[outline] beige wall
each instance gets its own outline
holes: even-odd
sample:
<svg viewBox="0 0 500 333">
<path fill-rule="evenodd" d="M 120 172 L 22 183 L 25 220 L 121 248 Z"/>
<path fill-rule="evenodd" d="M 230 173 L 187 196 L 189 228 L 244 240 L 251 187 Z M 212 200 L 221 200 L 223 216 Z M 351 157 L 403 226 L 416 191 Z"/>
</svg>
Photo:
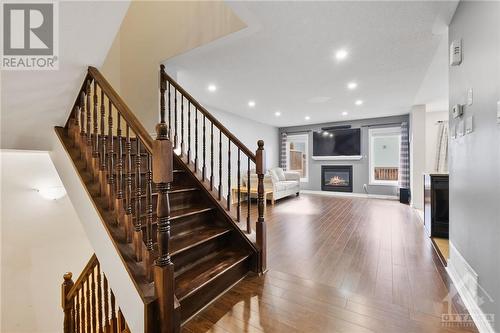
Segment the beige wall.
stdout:
<svg viewBox="0 0 500 333">
<path fill-rule="evenodd" d="M 102 68 L 103 73 L 112 83 L 149 131 L 153 131 L 158 117 L 158 78 L 159 64 L 163 61 L 197 47 L 244 28 L 245 24 L 237 17 L 227 5 L 219 1 L 136 1 L 131 4 L 114 43 Z"/>
<path fill-rule="evenodd" d="M 93 251 L 68 196 L 55 201 L 42 198 L 34 189 L 44 187 L 62 186 L 62 184 L 47 152 L 3 151 L 0 153 L 1 165 L 1 243 L 2 262 L 1 269 L 1 287 L 2 319 L 0 332 L 11 333 L 50 333 L 62 331 L 63 314 L 60 304 L 61 300 L 60 287 L 64 272 L 72 270 L 75 281 L 93 252 Z"/>
</svg>

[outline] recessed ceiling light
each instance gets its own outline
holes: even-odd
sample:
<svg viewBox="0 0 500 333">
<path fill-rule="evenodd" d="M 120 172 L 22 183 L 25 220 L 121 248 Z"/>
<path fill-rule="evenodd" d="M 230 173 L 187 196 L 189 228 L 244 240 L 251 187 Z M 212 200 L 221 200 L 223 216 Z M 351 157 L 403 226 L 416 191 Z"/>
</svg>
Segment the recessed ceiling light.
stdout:
<svg viewBox="0 0 500 333">
<path fill-rule="evenodd" d="M 209 92 L 210 91 L 211 92 L 215 92 L 217 89 L 217 87 L 213 84 L 209 84 L 207 88 Z"/>
<path fill-rule="evenodd" d="M 336 51 L 335 56 L 336 59 L 340 61 L 340 60 L 344 60 L 348 56 L 348 52 L 344 49 L 339 49 L 341 50 Z"/>
<path fill-rule="evenodd" d="M 323 136 L 328 136 L 329 134 L 329 133 L 325 131 L 324 133 L 323 131 Z"/>
<path fill-rule="evenodd" d="M 255 107 L 256 104 L 255 101 L 252 100 L 248 102 L 248 106 L 251 107 Z"/>
<path fill-rule="evenodd" d="M 348 112 L 347 111 L 343 111 L 342 114 L 342 116 L 347 116 L 348 114 Z"/>
<path fill-rule="evenodd" d="M 348 89 L 353 90 L 357 88 L 357 83 L 355 82 L 349 82 L 347 85 Z"/>
<path fill-rule="evenodd" d="M 305 116 L 305 120 L 310 120 L 310 116 Z"/>
<path fill-rule="evenodd" d="M 277 111 L 276 113 L 275 111 L 275 116 L 278 117 L 281 115 L 281 112 Z"/>
<path fill-rule="evenodd" d="M 359 106 L 363 104 L 364 103 L 363 100 L 356 100 L 355 103 L 355 105 Z"/>
<path fill-rule="evenodd" d="M 329 137 L 333 137 L 334 136 L 332 132 L 329 136 Z"/>
</svg>

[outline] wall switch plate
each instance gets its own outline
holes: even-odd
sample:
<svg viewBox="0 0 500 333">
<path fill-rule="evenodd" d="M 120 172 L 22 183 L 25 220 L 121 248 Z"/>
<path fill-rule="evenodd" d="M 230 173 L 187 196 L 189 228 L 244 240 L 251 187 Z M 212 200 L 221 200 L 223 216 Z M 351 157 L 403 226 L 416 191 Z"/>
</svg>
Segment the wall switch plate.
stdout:
<svg viewBox="0 0 500 333">
<path fill-rule="evenodd" d="M 462 46 L 460 38 L 459 40 L 455 40 L 451 42 L 450 49 L 450 65 L 452 66 L 456 66 L 461 64 L 462 60 Z"/>
<path fill-rule="evenodd" d="M 462 119 L 458 122 L 457 127 L 457 136 L 459 137 L 463 137 L 465 134 L 465 129 L 464 120 Z"/>
<path fill-rule="evenodd" d="M 473 89 L 471 88 L 470 87 L 467 91 L 467 106 L 471 106 L 473 103 Z"/>
<path fill-rule="evenodd" d="M 497 101 L 497 124 L 500 125 L 500 101 Z"/>
<path fill-rule="evenodd" d="M 463 106 L 461 104 L 457 104 L 452 107 L 452 112 L 453 118 L 458 118 L 462 116 L 463 114 Z"/>
<path fill-rule="evenodd" d="M 465 125 L 465 130 L 466 134 L 469 134 L 473 132 L 473 116 L 470 116 L 466 118 Z"/>
</svg>

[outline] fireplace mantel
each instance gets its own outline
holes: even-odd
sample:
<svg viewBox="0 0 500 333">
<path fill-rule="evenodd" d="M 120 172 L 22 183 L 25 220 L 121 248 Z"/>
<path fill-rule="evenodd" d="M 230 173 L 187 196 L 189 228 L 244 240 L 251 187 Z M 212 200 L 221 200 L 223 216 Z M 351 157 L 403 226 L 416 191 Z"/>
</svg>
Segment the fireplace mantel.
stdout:
<svg viewBox="0 0 500 333">
<path fill-rule="evenodd" d="M 364 157 L 361 155 L 353 155 L 351 156 L 314 156 L 310 157 L 314 160 L 316 160 L 323 161 L 321 160 L 330 161 L 341 161 L 346 160 L 344 161 L 355 160 L 360 160 Z"/>
</svg>

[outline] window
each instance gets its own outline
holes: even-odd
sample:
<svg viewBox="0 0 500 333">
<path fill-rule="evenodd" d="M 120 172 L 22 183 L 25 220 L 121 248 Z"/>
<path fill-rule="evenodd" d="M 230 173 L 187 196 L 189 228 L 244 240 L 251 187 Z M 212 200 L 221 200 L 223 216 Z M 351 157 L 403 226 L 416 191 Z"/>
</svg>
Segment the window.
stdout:
<svg viewBox="0 0 500 333">
<path fill-rule="evenodd" d="M 369 129 L 369 140 L 370 150 L 369 161 L 370 183 L 372 185 L 387 185 L 398 186 L 399 170 L 400 148 L 401 129 L 398 127 L 392 127 L 390 128 L 381 128 Z"/>
<path fill-rule="evenodd" d="M 308 134 L 301 134 L 299 135 L 288 135 L 287 140 L 286 147 L 287 169 L 289 171 L 295 171 L 301 173 L 301 182 L 308 182 Z"/>
</svg>

